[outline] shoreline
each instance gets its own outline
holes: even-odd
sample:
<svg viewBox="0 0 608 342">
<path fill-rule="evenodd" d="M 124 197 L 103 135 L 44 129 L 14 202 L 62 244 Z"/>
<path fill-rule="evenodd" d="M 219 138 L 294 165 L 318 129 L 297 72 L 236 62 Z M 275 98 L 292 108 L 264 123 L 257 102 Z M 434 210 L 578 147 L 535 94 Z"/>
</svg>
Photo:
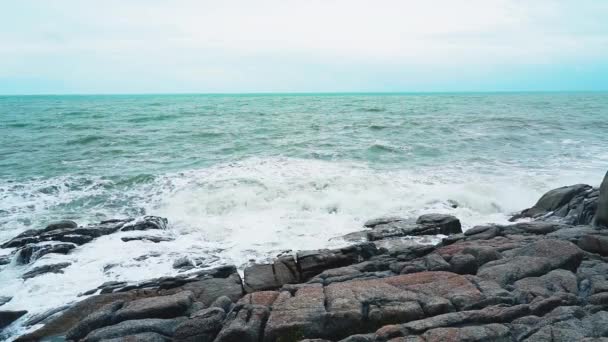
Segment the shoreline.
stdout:
<svg viewBox="0 0 608 342">
<path fill-rule="evenodd" d="M 608 277 L 608 229 L 599 228 L 608 226 L 608 173 L 599 189 L 582 184 L 563 187 L 549 191 L 532 207 L 515 214 L 510 225 L 481 225 L 462 232 L 460 222 L 455 216 L 439 214 L 422 215 L 415 221 L 398 217 L 378 218 L 366 222 L 362 231 L 349 234 L 343 238 L 355 244 L 345 248 L 304 251 L 279 256 L 271 263 L 249 265 L 240 277 L 235 266 L 229 265 L 208 270 L 189 271 L 203 265 L 193 258 L 176 260 L 174 267 L 182 274 L 139 282 L 109 282 L 83 293 L 84 300 L 35 316 L 19 311 L 0 311 L 2 325 L 12 327 L 19 325 L 42 328 L 19 337 L 16 341 L 36 341 L 45 338 L 91 341 L 295 341 L 318 338 L 334 341 L 432 341 L 444 338 L 477 340 L 540 341 L 557 336 L 563 340 L 608 336 Z M 49 253 L 67 254 L 99 237 L 121 231 L 142 231 L 142 235 L 134 238 L 163 243 L 144 231 L 166 229 L 167 219 L 147 215 L 139 220 L 108 220 L 92 226 L 80 227 L 73 221 L 56 222 L 41 230 L 29 230 L 4 243 L 1 248 L 16 248 L 9 258 L 0 259 L 0 264 L 11 262 L 26 265 Z M 34 268 L 24 275 L 24 280 L 49 272 L 60 272 L 70 264 L 61 263 Z M 447 235 L 438 245 L 419 245 L 406 239 L 412 236 L 434 236 L 438 234 Z M 2 306 L 11 298 L 1 298 Z"/>
</svg>

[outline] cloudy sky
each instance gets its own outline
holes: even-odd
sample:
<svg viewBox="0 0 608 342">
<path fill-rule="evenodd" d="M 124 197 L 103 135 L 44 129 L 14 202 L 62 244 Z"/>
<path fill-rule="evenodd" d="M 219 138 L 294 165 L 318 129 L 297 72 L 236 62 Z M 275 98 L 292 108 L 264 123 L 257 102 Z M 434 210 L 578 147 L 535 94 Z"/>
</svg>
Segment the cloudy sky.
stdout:
<svg viewBox="0 0 608 342">
<path fill-rule="evenodd" d="M 67 93 L 268 92 L 407 91 L 608 90 L 608 1 L 602 0 L 489 0 L 363 1 L 351 0 L 203 1 L 115 0 L 93 1 L 69 0 L 16 0 L 0 3 L 0 94 Z"/>
</svg>

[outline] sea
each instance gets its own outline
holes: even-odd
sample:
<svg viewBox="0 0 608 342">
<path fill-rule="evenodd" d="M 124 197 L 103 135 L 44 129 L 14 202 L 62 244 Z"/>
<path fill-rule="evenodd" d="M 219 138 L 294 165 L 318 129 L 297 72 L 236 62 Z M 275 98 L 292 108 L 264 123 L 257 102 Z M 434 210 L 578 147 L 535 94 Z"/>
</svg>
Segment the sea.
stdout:
<svg viewBox="0 0 608 342">
<path fill-rule="evenodd" d="M 45 96 L 0 96 L 0 243 L 25 230 L 43 228 L 52 221 L 66 218 L 84 225 L 108 219 L 155 215 L 168 218 L 168 230 L 144 232 L 174 239 L 166 242 L 122 241 L 120 237 L 143 234 L 139 232 L 116 233 L 96 239 L 66 255 L 49 254 L 28 266 L 0 265 L 0 296 L 13 297 L 0 310 L 29 310 L 26 318 L 83 299 L 78 295 L 108 281 L 133 281 L 178 274 L 172 262 L 183 257 L 200 259 L 202 268 L 233 264 L 241 270 L 251 262 L 266 262 L 282 252 L 345 246 L 342 235 L 361 230 L 365 220 L 387 215 L 415 218 L 423 213 L 447 213 L 459 217 L 465 230 L 483 223 L 505 223 L 513 212 L 532 206 L 544 192 L 559 186 L 581 183 L 597 186 L 608 169 L 608 93 L 568 93 L 294 94 L 71 95 Z M 20 276 L 33 267 L 61 262 L 72 263 L 60 274 L 48 274 L 23 281 Z M 15 334 L 25 331 L 19 322 L 10 328 Z M 421 239 L 420 243 L 438 242 L 441 236 Z M 0 249 L 0 255 L 10 254 L 12 249 Z"/>
</svg>

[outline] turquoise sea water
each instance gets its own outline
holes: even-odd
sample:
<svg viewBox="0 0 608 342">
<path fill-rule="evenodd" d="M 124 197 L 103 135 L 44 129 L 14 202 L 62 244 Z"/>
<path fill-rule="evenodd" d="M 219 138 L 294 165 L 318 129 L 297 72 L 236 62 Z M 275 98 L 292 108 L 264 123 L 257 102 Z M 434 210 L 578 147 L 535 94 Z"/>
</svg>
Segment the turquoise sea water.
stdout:
<svg viewBox="0 0 608 342">
<path fill-rule="evenodd" d="M 0 240 L 5 240 L 28 228 L 39 228 L 52 219 L 69 218 L 83 224 L 109 218 L 150 214 L 168 217 L 171 226 L 166 233 L 176 241 L 158 244 L 130 242 L 127 249 L 117 236 L 104 237 L 67 256 L 49 256 L 45 263 L 68 259 L 73 263 L 64 274 L 52 274 L 29 280 L 27 286 L 12 280 L 26 269 L 12 266 L 0 273 L 1 295 L 9 293 L 16 298 L 6 306 L 49 308 L 74 299 L 77 294 L 109 280 L 135 280 L 172 273 L 171 261 L 183 255 L 205 255 L 209 265 L 224 263 L 246 264 L 250 259 L 262 260 L 286 249 L 320 248 L 341 243 L 335 237 L 360 229 L 363 220 L 386 214 L 413 216 L 427 212 L 447 212 L 459 216 L 466 228 L 479 223 L 504 221 L 511 212 L 531 205 L 543 192 L 557 186 L 580 182 L 597 185 L 608 168 L 608 93 L 524 93 L 470 94 L 135 95 L 95 96 L 0 96 Z M 133 258 L 154 251 L 158 256 L 134 263 Z M 44 299 L 50 285 L 55 296 L 52 300 Z M 459 202 L 459 208 L 452 208 L 449 200 Z M 103 268 L 115 263 L 109 272 Z"/>
</svg>

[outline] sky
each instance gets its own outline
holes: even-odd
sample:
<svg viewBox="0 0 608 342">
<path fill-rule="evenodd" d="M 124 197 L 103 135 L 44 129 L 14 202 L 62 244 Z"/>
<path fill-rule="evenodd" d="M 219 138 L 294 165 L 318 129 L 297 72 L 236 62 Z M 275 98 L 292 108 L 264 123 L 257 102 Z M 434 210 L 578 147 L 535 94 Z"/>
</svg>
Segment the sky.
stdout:
<svg viewBox="0 0 608 342">
<path fill-rule="evenodd" d="M 412 1 L 304 0 L 250 1 L 70 0 L 16 0 L 2 2 L 0 8 L 0 94 L 171 93 L 314 92 L 400 92 L 608 90 L 608 0 L 429 0 Z"/>
</svg>

